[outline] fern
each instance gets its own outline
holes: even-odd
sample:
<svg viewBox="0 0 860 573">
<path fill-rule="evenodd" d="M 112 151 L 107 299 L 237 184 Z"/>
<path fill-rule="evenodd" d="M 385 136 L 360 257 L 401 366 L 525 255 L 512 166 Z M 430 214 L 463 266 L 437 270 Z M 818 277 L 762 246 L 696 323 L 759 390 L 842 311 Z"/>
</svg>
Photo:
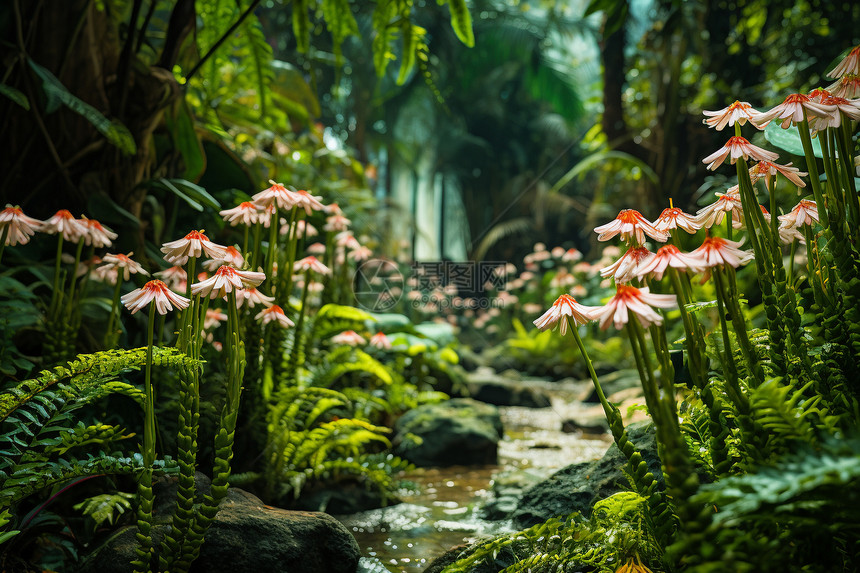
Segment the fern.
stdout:
<svg viewBox="0 0 860 573">
<path fill-rule="evenodd" d="M 340 66 L 343 62 L 341 47 L 344 40 L 351 35 L 359 35 L 358 25 L 353 14 L 348 0 L 322 0 L 322 12 L 328 28 L 332 37 L 332 42 L 336 65 Z"/>
<path fill-rule="evenodd" d="M 88 498 L 72 507 L 76 510 L 81 511 L 83 515 L 91 517 L 95 522 L 96 528 L 106 522 L 110 525 L 114 525 L 116 519 L 127 511 L 131 510 L 134 495 L 129 493 L 121 492 L 109 493 L 101 494 Z"/>
</svg>

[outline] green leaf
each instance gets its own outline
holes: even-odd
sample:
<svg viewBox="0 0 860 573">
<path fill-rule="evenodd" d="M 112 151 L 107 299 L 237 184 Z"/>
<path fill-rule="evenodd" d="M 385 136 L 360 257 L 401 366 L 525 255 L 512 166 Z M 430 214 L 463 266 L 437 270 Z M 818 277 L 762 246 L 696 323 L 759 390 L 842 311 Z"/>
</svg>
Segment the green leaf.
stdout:
<svg viewBox="0 0 860 573">
<path fill-rule="evenodd" d="M 171 179 L 161 178 L 144 183 L 145 185 L 170 191 L 186 202 L 190 206 L 194 209 L 201 212 L 204 210 L 204 205 L 217 210 L 221 207 L 220 203 L 213 197 L 202 187 L 183 179 Z"/>
<path fill-rule="evenodd" d="M 804 152 L 797 126 L 792 126 L 787 129 L 782 129 L 777 122 L 773 121 L 766 126 L 764 132 L 765 138 L 773 145 L 794 155 L 804 157 Z M 811 140 L 815 157 L 819 158 L 823 158 L 820 141 L 816 138 Z"/>
<path fill-rule="evenodd" d="M 0 94 L 4 95 L 20 106 L 29 111 L 30 107 L 29 102 L 23 93 L 16 89 L 3 83 L 0 83 Z"/>
<path fill-rule="evenodd" d="M 111 143 L 117 147 L 126 155 L 132 155 L 136 153 L 136 144 L 130 131 L 121 123 L 116 120 L 110 120 L 97 110 L 71 93 L 49 70 L 28 59 L 28 63 L 37 75 L 42 79 L 44 92 L 47 98 L 46 112 L 51 113 L 57 110 L 61 104 L 83 117 L 88 121 Z"/>
<path fill-rule="evenodd" d="M 469 47 L 474 47 L 475 42 L 474 37 L 471 16 L 467 6 L 465 0 L 449 0 L 449 6 L 451 17 L 451 24 L 454 31 L 460 41 L 465 45 Z"/>
<path fill-rule="evenodd" d="M 174 114 L 165 114 L 166 125 L 172 136 L 173 142 L 183 159 L 185 169 L 183 175 L 183 179 L 195 180 L 201 176 L 206 166 L 206 159 L 201 142 L 195 130 L 193 118 L 184 97 L 176 107 Z"/>
<path fill-rule="evenodd" d="M 293 30 L 295 37 L 298 51 L 303 54 L 308 52 L 310 41 L 310 24 L 308 12 L 308 0 L 294 0 L 292 4 L 293 6 L 292 18 Z"/>
<path fill-rule="evenodd" d="M 689 303 L 685 305 L 685 311 L 692 313 L 696 313 L 708 309 L 717 307 L 717 300 L 710 301 Z"/>
</svg>

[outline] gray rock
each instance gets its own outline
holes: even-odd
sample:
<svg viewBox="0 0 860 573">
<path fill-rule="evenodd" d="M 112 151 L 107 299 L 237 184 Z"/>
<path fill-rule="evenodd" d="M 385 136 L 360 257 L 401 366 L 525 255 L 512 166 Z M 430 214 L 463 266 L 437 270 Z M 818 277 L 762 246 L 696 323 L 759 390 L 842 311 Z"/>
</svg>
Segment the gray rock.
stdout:
<svg viewBox="0 0 860 573">
<path fill-rule="evenodd" d="M 535 384 L 528 380 L 523 380 L 520 376 L 514 377 L 507 371 L 498 374 L 489 368 L 481 368 L 467 375 L 467 386 L 470 396 L 474 399 L 499 406 L 514 406 L 534 408 L 542 408 L 551 406 L 551 400 L 547 394 Z M 536 382 L 543 383 L 543 379 Z"/>
<path fill-rule="evenodd" d="M 627 460 L 614 443 L 600 460 L 570 465 L 557 472 L 546 480 L 524 491 L 516 509 L 510 515 L 516 527 L 526 528 L 556 516 L 566 516 L 575 511 L 588 516 L 594 503 L 617 492 L 630 489 L 630 483 L 623 470 Z M 628 426 L 629 437 L 636 445 L 658 482 L 662 480 L 662 472 L 656 446 L 656 439 L 653 425 L 647 422 L 641 422 Z"/>
<path fill-rule="evenodd" d="M 394 453 L 419 467 L 496 464 L 498 457 L 498 443 L 503 434 L 503 428 L 499 412 L 495 406 L 464 398 L 440 403 L 423 405 L 404 414 L 395 425 Z M 421 442 L 416 444 L 415 437 Z"/>
<path fill-rule="evenodd" d="M 208 531 L 199 557 L 192 566 L 191 571 L 201 573 L 235 573 L 239 571 L 259 571 L 293 573 L 355 573 L 360 557 L 359 546 L 346 528 L 328 514 L 316 512 L 290 511 L 264 505 L 259 498 L 238 488 L 230 488 L 213 524 Z M 129 563 L 135 558 L 136 528 L 132 526 L 121 529 L 95 554 L 88 559 L 80 569 L 81 573 L 127 573 L 133 570 Z M 169 492 L 176 489 L 168 485 L 157 499 L 154 515 L 161 524 L 153 527 L 153 539 L 157 548 L 166 530 L 171 502 Z"/>
<path fill-rule="evenodd" d="M 595 417 L 578 419 L 571 418 L 562 422 L 561 431 L 564 433 L 575 433 L 580 432 L 586 434 L 605 434 L 609 429 L 608 422 L 605 417 Z"/>
</svg>

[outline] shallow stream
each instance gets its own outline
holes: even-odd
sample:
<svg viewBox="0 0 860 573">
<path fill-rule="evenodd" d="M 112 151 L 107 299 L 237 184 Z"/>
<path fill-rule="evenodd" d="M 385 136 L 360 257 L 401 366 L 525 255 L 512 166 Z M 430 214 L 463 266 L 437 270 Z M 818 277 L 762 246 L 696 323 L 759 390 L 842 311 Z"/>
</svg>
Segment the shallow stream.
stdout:
<svg viewBox="0 0 860 573">
<path fill-rule="evenodd" d="M 482 517 L 482 507 L 490 497 L 494 480 L 519 471 L 526 479 L 538 480 L 571 463 L 599 459 L 612 441 L 609 434 L 562 433 L 562 421 L 570 419 L 592 419 L 602 416 L 601 407 L 575 401 L 574 396 L 582 395 L 578 386 L 553 387 L 551 393 L 552 407 L 538 409 L 514 407 L 499 407 L 506 433 L 499 445 L 499 464 L 490 466 L 433 468 L 418 469 L 404 477 L 418 485 L 417 491 L 404 491 L 401 497 L 403 503 L 385 508 L 339 517 L 356 538 L 363 556 L 377 559 L 392 572 L 421 572 L 435 559 L 454 546 L 469 543 L 478 538 L 513 530 L 510 521 L 488 521 Z"/>
</svg>

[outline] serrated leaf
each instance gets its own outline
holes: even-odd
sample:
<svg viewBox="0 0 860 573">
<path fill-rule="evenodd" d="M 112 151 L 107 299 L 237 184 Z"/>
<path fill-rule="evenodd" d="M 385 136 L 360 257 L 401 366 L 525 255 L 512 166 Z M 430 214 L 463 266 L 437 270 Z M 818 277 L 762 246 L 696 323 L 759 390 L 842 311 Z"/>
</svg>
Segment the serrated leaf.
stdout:
<svg viewBox="0 0 860 573">
<path fill-rule="evenodd" d="M 43 82 L 43 89 L 47 98 L 46 112 L 51 113 L 63 105 L 86 119 L 111 143 L 117 147 L 126 155 L 132 155 L 136 153 L 137 148 L 132 134 L 123 124 L 116 120 L 110 120 L 92 106 L 71 93 L 49 70 L 28 59 L 28 63 Z"/>
</svg>

